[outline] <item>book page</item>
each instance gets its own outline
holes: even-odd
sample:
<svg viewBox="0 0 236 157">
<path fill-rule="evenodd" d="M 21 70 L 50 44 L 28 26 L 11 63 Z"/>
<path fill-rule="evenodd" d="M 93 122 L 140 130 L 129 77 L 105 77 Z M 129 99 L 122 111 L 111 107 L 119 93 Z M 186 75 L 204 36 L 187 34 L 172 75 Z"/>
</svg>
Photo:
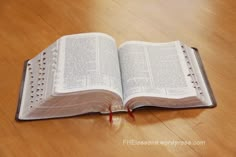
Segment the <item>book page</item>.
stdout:
<svg viewBox="0 0 236 157">
<path fill-rule="evenodd" d="M 127 42 L 120 46 L 119 50 L 119 54 L 121 69 L 123 91 L 124 103 L 131 99 L 135 97 L 142 96 L 148 96 L 166 98 L 172 98 L 176 99 L 186 97 L 195 96 L 196 92 L 191 83 L 191 79 L 192 78 L 188 77 L 189 71 L 182 52 L 180 42 L 160 43 L 155 43 L 141 42 L 131 41 Z"/>
<path fill-rule="evenodd" d="M 86 33 L 82 34 L 76 35 L 71 35 L 65 36 L 60 39 L 60 50 L 58 68 L 58 78 L 55 93 L 75 92 L 84 90 L 99 89 L 105 90 L 109 90 L 117 94 L 122 97 L 122 90 L 119 63 L 117 49 L 115 42 L 113 38 L 105 34 L 99 33 Z"/>
</svg>

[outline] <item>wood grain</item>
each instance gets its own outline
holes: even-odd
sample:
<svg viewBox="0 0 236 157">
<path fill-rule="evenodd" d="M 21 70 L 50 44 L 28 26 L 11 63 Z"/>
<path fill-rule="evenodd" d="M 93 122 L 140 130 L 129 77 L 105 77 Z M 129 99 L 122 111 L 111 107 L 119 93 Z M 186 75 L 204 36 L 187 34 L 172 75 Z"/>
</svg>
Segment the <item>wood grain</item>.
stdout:
<svg viewBox="0 0 236 157">
<path fill-rule="evenodd" d="M 177 1 L 173 0 L 138 0 L 134 1 L 130 0 L 59 0 L 0 0 L 0 7 L 0 96 L 0 157 L 6 157 L 15 156 L 20 157 L 33 156 L 37 157 L 44 156 L 120 156 L 213 156 L 236 156 L 236 150 L 236 109 L 235 105 L 236 99 L 236 52 L 236 1 L 231 0 L 219 1 L 221 0 L 209 1 L 200 0 L 196 1 L 182 0 Z M 156 42 L 163 42 L 175 40 L 181 40 L 187 44 L 198 48 L 218 103 L 218 107 L 211 109 L 165 110 L 141 110 L 134 113 L 137 120 L 133 121 L 127 114 L 115 114 L 113 126 L 108 123 L 108 116 L 96 115 L 88 115 L 72 118 L 25 122 L 16 122 L 14 119 L 24 60 L 32 58 L 62 35 L 82 32 L 103 32 L 112 35 L 117 41 L 117 45 L 127 40 L 142 40 Z M 157 141 L 179 141 L 204 142 L 204 144 L 194 145 L 179 145 L 163 144 L 137 145 L 131 140 L 144 142 Z"/>
</svg>

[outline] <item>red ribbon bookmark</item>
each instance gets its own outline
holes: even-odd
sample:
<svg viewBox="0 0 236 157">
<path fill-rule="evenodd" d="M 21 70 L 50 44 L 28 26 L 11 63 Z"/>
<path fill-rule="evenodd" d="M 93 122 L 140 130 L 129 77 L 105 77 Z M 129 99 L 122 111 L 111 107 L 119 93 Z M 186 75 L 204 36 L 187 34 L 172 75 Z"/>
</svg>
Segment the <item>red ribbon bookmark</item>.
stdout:
<svg viewBox="0 0 236 157">
<path fill-rule="evenodd" d="M 135 118 L 132 112 L 132 110 L 131 112 L 129 107 L 127 108 L 128 110 L 129 117 L 130 115 L 133 119 L 134 121 L 135 119 Z"/>
<path fill-rule="evenodd" d="M 109 106 L 109 113 L 110 111 L 109 116 L 109 122 L 112 123 L 113 122 L 112 117 L 112 113 L 111 106 Z"/>
<path fill-rule="evenodd" d="M 111 106 L 109 106 L 108 110 L 109 108 L 109 122 L 112 124 L 113 123 L 112 114 Z M 135 117 L 132 112 L 129 108 L 127 108 L 128 112 L 128 114 L 131 118 L 132 117 L 133 120 L 135 120 Z"/>
</svg>

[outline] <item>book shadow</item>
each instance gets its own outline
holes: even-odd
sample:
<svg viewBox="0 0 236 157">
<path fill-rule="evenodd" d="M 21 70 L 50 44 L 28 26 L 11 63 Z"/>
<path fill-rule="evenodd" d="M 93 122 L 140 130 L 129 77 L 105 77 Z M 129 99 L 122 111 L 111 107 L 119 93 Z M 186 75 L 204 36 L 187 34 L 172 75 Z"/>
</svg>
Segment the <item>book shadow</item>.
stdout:
<svg viewBox="0 0 236 157">
<path fill-rule="evenodd" d="M 135 125 L 148 125 L 152 124 L 161 123 L 172 120 L 177 119 L 191 119 L 196 117 L 206 110 L 208 108 L 194 108 L 176 109 L 170 108 L 152 107 L 140 107 L 142 108 L 138 108 L 133 111 L 133 114 L 135 118 L 133 118 L 127 115 L 125 118 L 126 121 Z"/>
<path fill-rule="evenodd" d="M 112 116 L 112 123 L 109 122 L 109 116 L 108 114 L 92 113 L 81 115 L 73 118 L 79 119 L 77 120 L 82 121 L 92 121 L 96 124 L 100 126 L 102 125 L 106 125 L 112 127 L 122 127 L 125 123 L 129 123 L 129 124 L 138 126 L 155 124 L 160 123 L 167 121 L 181 118 L 182 119 L 191 119 L 196 117 L 206 110 L 211 108 L 196 108 L 176 109 L 171 109 L 156 107 L 142 107 L 137 109 L 133 110 L 132 115 L 126 112 L 121 112 L 113 113 Z"/>
<path fill-rule="evenodd" d="M 112 123 L 110 123 L 109 118 L 109 114 L 91 113 L 87 113 L 82 115 L 69 117 L 60 118 L 44 119 L 47 120 L 52 121 L 57 120 L 57 123 L 66 123 L 66 125 L 70 124 L 76 125 L 79 129 L 83 129 L 87 128 L 87 132 L 92 132 L 95 130 L 110 130 L 112 134 L 115 134 L 127 127 L 154 125 L 168 121 L 176 119 L 191 119 L 196 117 L 202 113 L 203 112 L 207 110 L 207 108 L 199 108 L 177 109 L 169 109 L 157 107 L 142 107 L 132 111 L 133 118 L 131 115 L 126 112 L 122 112 L 114 113 L 112 115 Z M 35 125 L 40 124 L 45 120 L 34 120 L 32 121 Z M 25 121 L 20 121 L 23 122 L 27 122 Z M 38 123 L 36 122 L 34 121 L 38 121 Z"/>
</svg>

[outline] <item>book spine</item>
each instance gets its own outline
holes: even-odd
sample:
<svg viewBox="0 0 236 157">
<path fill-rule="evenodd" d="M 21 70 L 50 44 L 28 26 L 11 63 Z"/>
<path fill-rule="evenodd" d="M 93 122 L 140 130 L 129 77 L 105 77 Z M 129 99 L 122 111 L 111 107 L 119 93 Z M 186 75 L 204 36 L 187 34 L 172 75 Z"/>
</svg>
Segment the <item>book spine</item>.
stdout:
<svg viewBox="0 0 236 157">
<path fill-rule="evenodd" d="M 193 49 L 195 53 L 194 53 L 196 58 L 202 74 L 203 76 L 204 81 L 207 87 L 208 92 L 210 96 L 211 102 L 212 100 L 212 105 L 209 107 L 215 107 L 217 106 L 217 102 L 212 89 L 208 78 L 204 67 L 202 61 L 202 60 L 199 53 L 197 48 L 193 47 L 191 48 Z"/>
<path fill-rule="evenodd" d="M 25 84 L 25 78 L 26 74 L 27 64 L 29 60 L 26 60 L 24 63 L 22 76 L 21 83 L 19 91 L 18 101 L 16 113 L 15 118 L 15 120 L 19 121 L 21 120 L 19 116 L 21 108 L 22 97 Z"/>
</svg>

